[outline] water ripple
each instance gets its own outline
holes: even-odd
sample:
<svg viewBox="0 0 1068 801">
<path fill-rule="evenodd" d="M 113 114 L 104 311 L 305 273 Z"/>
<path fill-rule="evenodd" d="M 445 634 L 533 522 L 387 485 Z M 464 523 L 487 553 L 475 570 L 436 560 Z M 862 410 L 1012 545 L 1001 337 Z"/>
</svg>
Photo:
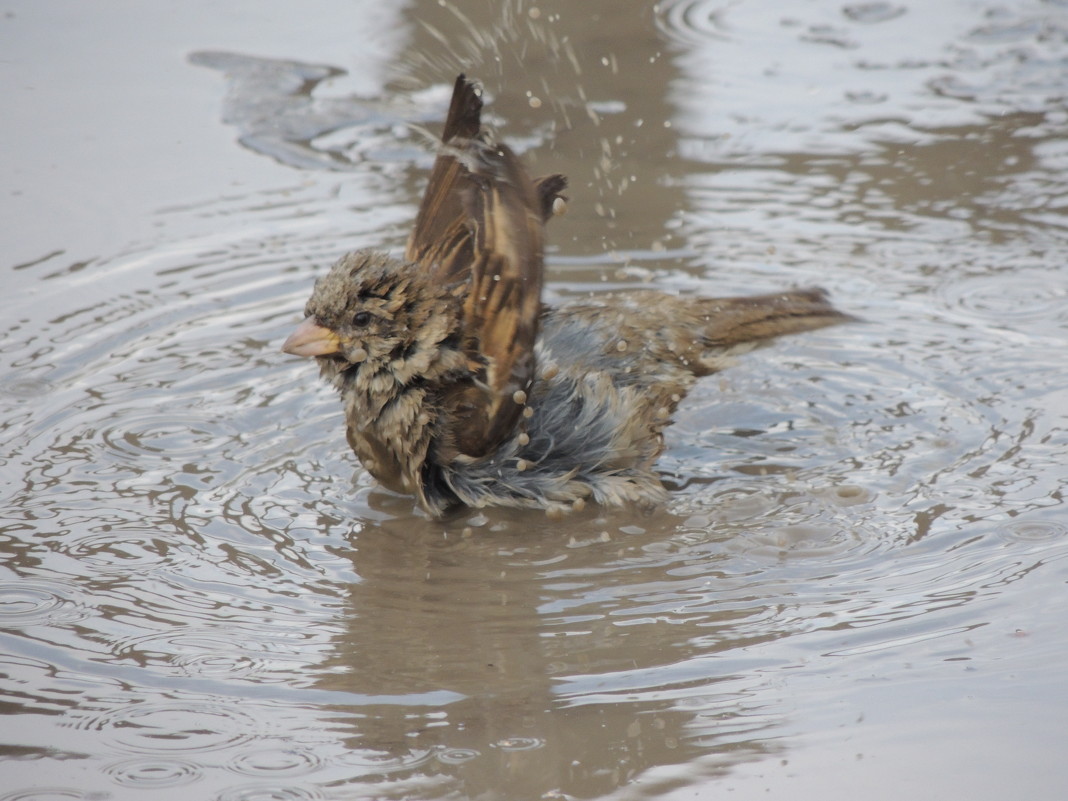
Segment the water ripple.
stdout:
<svg viewBox="0 0 1068 801">
<path fill-rule="evenodd" d="M 174 702 L 139 703 L 109 708 L 97 714 L 83 709 L 74 725 L 80 729 L 100 732 L 103 739 L 111 747 L 123 752 L 161 754 L 170 756 L 221 751 L 247 743 L 258 734 L 257 720 L 230 704 L 195 701 Z"/>
<path fill-rule="evenodd" d="M 973 28 L 966 36 L 966 40 L 978 44 L 985 45 L 1008 44 L 1033 40 L 1043 33 L 1046 26 L 1042 19 L 1017 19 L 1009 18 Z"/>
<path fill-rule="evenodd" d="M 128 759 L 106 766 L 103 771 L 120 785 L 148 790 L 179 786 L 191 783 L 199 779 L 203 772 L 202 767 L 192 762 L 181 760 L 148 757 Z"/>
<path fill-rule="evenodd" d="M 230 788 L 214 796 L 212 801 L 316 801 L 325 797 L 322 792 L 315 788 L 265 784 L 263 785 L 249 785 Z"/>
<path fill-rule="evenodd" d="M 843 7 L 842 12 L 845 16 L 854 21 L 869 24 L 875 24 L 895 19 L 907 13 L 907 9 L 903 6 L 899 6 L 888 2 L 877 1 L 856 4 Z"/>
<path fill-rule="evenodd" d="M 0 801 L 91 801 L 99 796 L 95 794 L 71 788 L 61 787 L 45 787 L 26 789 L 0 795 Z"/>
<path fill-rule="evenodd" d="M 189 545 L 174 535 L 151 529 L 129 529 L 110 522 L 102 522 L 85 535 L 73 533 L 54 544 L 56 552 L 65 554 L 79 563 L 100 571 L 138 572 L 147 569 L 159 569 L 168 564 L 173 565 L 182 560 L 183 549 Z"/>
<path fill-rule="evenodd" d="M 1012 326 L 1027 323 L 1043 323 L 1068 324 L 1068 286 L 1060 278 L 1060 270 L 1053 268 L 1046 270 L 1012 268 L 1003 272 L 951 277 L 936 288 L 937 297 L 945 307 L 991 324 Z"/>
<path fill-rule="evenodd" d="M 237 755 L 230 763 L 230 768 L 236 772 L 250 776 L 263 777 L 296 776 L 314 772 L 323 765 L 323 759 L 314 751 L 308 748 L 266 748 Z"/>
<path fill-rule="evenodd" d="M 341 755 L 337 761 L 341 764 L 354 767 L 368 774 L 390 774 L 404 771 L 433 762 L 437 755 L 437 748 L 411 750 L 396 749 L 389 753 L 354 750 Z"/>
<path fill-rule="evenodd" d="M 205 453 L 217 452 L 236 438 L 237 432 L 224 420 L 207 420 L 189 413 L 169 412 L 165 419 L 160 419 L 159 411 L 154 409 L 124 410 L 115 416 L 121 421 L 101 430 L 100 436 L 106 446 L 113 451 L 117 460 L 126 463 L 130 458 L 139 459 L 147 455 L 159 457 L 169 461 L 178 461 L 201 458 Z"/>
<path fill-rule="evenodd" d="M 444 749 L 436 755 L 437 760 L 442 763 L 448 765 L 459 765 L 477 758 L 482 754 L 474 749 L 453 747 Z"/>
<path fill-rule="evenodd" d="M 728 28 L 725 21 L 723 4 L 712 0 L 671 0 L 657 3 L 657 23 L 661 30 L 675 40 L 686 43 L 702 43 L 708 40 L 723 40 L 728 38 Z"/>
<path fill-rule="evenodd" d="M 33 400 L 46 396 L 52 392 L 54 387 L 53 382 L 43 378 L 29 375 L 25 376 L 12 375 L 0 380 L 0 393 L 21 401 Z"/>
<path fill-rule="evenodd" d="M 508 737 L 499 740 L 493 743 L 492 747 L 505 751 L 526 751 L 539 749 L 545 747 L 545 741 L 543 738 L 531 737 Z"/>
<path fill-rule="evenodd" d="M 20 579 L 16 581 L 0 583 L 0 627 L 15 628 L 43 625 L 65 625 L 84 619 L 89 615 L 89 610 L 73 599 L 75 591 L 72 587 L 58 582 Z"/>
<path fill-rule="evenodd" d="M 1068 537 L 1068 525 L 1058 521 L 1042 520 L 1019 519 L 999 525 L 998 530 L 1006 539 L 1028 543 L 1040 543 L 1061 540 Z"/>
<path fill-rule="evenodd" d="M 117 658 L 132 659 L 140 664 L 159 664 L 172 665 L 180 674 L 210 677 L 258 677 L 262 680 L 270 680 L 270 673 L 278 672 L 287 678 L 307 663 L 292 652 L 299 634 L 292 637 L 293 642 L 285 642 L 282 637 L 269 645 L 266 638 L 254 642 L 249 639 L 255 636 L 252 631 L 235 632 L 231 626 L 227 631 L 206 629 L 202 630 L 183 628 L 173 631 L 127 638 L 113 645 L 111 650 Z M 250 622 L 249 629 L 256 624 Z"/>
</svg>

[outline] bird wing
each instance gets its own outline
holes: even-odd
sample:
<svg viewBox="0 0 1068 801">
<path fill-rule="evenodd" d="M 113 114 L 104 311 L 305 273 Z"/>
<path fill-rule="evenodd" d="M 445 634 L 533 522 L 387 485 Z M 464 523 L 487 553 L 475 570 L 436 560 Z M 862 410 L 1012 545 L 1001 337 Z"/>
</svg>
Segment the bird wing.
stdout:
<svg viewBox="0 0 1068 801">
<path fill-rule="evenodd" d="M 421 263 L 444 272 L 454 271 L 457 275 L 448 274 L 442 277 L 466 277 L 464 267 L 474 258 L 471 249 L 471 227 L 464 198 L 471 192 L 471 168 L 465 155 L 490 140 L 481 127 L 480 113 L 483 106 L 480 88 L 461 74 L 456 80 L 442 135 L 443 146 L 436 159 L 406 249 L 407 261 Z M 556 201 L 568 199 L 561 193 L 567 186 L 566 176 L 552 173 L 534 180 L 538 209 L 543 221 L 548 221 L 557 212 Z"/>
<path fill-rule="evenodd" d="M 406 260 L 423 264 L 426 269 L 459 272 L 457 276 L 445 275 L 444 279 L 463 278 L 464 266 L 471 261 L 471 233 L 466 221 L 464 196 L 471 186 L 469 171 L 458 156 L 467 145 L 482 136 L 480 114 L 483 104 L 479 87 L 462 74 L 457 77 L 442 136 L 443 145 L 435 161 L 406 249 Z"/>
<path fill-rule="evenodd" d="M 471 378 L 448 387 L 442 399 L 444 427 L 439 445 L 438 459 L 485 456 L 512 433 L 521 414 L 535 370 L 533 351 L 541 308 L 544 223 L 566 183 L 562 176 L 548 176 L 534 183 L 510 148 L 493 143 L 480 126 L 481 97 L 476 87 L 461 75 L 456 82 L 439 151 L 405 256 L 444 283 L 467 283 L 463 320 L 463 344 L 471 370 Z"/>
</svg>

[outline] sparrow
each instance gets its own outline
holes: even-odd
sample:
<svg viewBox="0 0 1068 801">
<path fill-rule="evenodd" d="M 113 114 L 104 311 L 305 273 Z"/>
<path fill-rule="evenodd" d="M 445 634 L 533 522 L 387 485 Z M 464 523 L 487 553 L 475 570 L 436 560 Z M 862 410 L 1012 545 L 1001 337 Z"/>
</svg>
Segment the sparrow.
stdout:
<svg viewBox="0 0 1068 801">
<path fill-rule="evenodd" d="M 565 206 L 566 178 L 554 174 L 532 180 L 513 150 L 495 140 L 481 125 L 482 91 L 462 74 L 456 79 L 440 145 L 403 259 L 367 249 L 345 254 L 317 281 L 304 310 L 306 318 L 283 343 L 283 352 L 316 359 L 322 377 L 337 389 L 343 402 L 348 442 L 365 469 L 386 488 L 413 496 L 428 515 L 438 519 L 457 507 L 508 506 L 561 512 L 593 502 L 608 506 L 660 504 L 668 496 L 654 468 L 675 409 L 699 378 L 723 369 L 730 355 L 780 335 L 820 328 L 853 319 L 835 309 L 820 288 L 734 298 L 680 297 L 657 291 L 613 291 L 552 308 L 542 305 L 545 224 Z"/>
</svg>

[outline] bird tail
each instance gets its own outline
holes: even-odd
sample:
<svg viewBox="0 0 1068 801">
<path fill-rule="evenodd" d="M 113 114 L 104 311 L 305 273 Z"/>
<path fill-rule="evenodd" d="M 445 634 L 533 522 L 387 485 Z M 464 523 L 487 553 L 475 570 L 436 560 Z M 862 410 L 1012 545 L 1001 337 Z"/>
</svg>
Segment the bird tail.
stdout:
<svg viewBox="0 0 1068 801">
<path fill-rule="evenodd" d="M 834 308 L 829 301 L 826 292 L 818 287 L 763 295 L 729 298 L 696 298 L 702 316 L 706 321 L 702 334 L 703 344 L 711 348 L 721 347 L 726 348 L 749 343 L 756 343 L 780 336 L 858 320 Z"/>
</svg>

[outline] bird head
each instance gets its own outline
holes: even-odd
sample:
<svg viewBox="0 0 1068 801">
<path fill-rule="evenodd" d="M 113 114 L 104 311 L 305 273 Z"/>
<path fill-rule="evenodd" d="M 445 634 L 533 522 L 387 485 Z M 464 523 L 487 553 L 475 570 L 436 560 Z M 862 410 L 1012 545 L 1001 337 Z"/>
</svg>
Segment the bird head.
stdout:
<svg viewBox="0 0 1068 801">
<path fill-rule="evenodd" d="M 305 309 L 306 318 L 285 341 L 282 351 L 298 356 L 317 357 L 324 377 L 331 380 L 358 365 L 373 375 L 388 369 L 399 383 L 404 383 L 414 376 L 431 369 L 442 345 L 456 331 L 460 307 L 459 288 L 437 286 L 412 265 L 378 252 L 364 250 L 345 254 L 316 284 Z"/>
</svg>

